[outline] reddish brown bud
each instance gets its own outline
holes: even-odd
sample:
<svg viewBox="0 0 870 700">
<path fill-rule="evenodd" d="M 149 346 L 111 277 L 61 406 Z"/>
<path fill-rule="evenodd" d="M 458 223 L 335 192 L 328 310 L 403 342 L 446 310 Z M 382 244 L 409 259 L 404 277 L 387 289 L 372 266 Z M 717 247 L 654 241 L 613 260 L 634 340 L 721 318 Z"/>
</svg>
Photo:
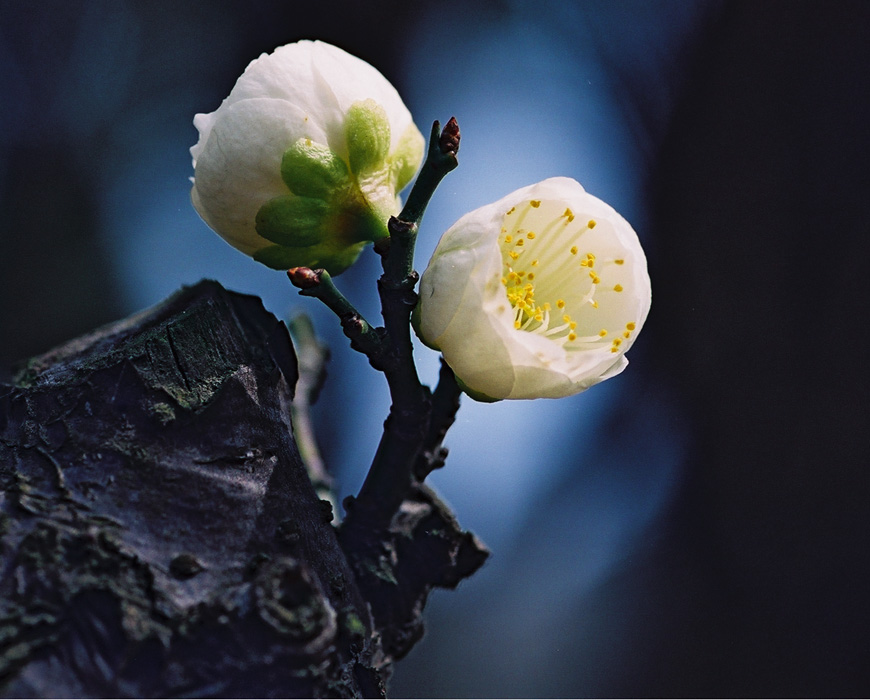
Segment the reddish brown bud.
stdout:
<svg viewBox="0 0 870 700">
<path fill-rule="evenodd" d="M 455 117 L 451 117 L 443 129 L 439 141 L 439 148 L 443 154 L 449 154 L 451 153 L 455 155 L 458 151 L 460 143 L 460 132 L 458 123 Z"/>
<path fill-rule="evenodd" d="M 318 286 L 321 282 L 320 274 L 324 271 L 320 269 L 316 270 L 305 267 L 295 267 L 287 270 L 288 277 L 294 286 L 301 289 L 309 289 Z"/>
</svg>

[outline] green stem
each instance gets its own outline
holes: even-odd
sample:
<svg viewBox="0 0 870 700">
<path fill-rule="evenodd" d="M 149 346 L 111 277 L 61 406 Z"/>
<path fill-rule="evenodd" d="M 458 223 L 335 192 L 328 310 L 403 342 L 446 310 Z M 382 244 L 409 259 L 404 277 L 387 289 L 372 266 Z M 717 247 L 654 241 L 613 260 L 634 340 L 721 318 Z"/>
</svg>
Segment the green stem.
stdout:
<svg viewBox="0 0 870 700">
<path fill-rule="evenodd" d="M 328 272 L 322 269 L 312 270 L 305 268 L 293 268 L 287 272 L 292 283 L 300 289 L 300 295 L 313 297 L 319 299 L 338 316 L 344 333 L 351 341 L 351 347 L 367 356 L 370 362 L 375 368 L 383 370 L 382 366 L 387 348 L 378 329 L 371 326 L 344 295 L 337 289 Z"/>
<path fill-rule="evenodd" d="M 451 118 L 442 130 L 438 121 L 434 122 L 431 130 L 427 156 L 415 181 L 404 207 L 397 217 L 392 217 L 389 223 L 390 239 L 389 253 L 384 257 L 384 268 L 385 276 L 391 283 L 400 283 L 412 274 L 414 265 L 414 251 L 418 227 L 427 206 L 435 190 L 445 176 L 458 166 L 457 153 L 459 145 L 459 129 L 455 118 Z"/>
</svg>

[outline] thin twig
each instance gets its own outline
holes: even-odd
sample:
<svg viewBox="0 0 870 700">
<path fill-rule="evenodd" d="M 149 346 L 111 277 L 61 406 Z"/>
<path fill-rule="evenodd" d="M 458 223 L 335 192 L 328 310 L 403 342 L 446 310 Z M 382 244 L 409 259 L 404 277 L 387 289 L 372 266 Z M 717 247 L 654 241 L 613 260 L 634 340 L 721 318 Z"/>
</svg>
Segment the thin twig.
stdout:
<svg viewBox="0 0 870 700">
<path fill-rule="evenodd" d="M 332 492 L 333 480 L 327 469 L 318 446 L 311 414 L 311 407 L 315 403 L 326 376 L 326 366 L 329 356 L 329 348 L 317 340 L 310 318 L 306 315 L 300 314 L 290 319 L 288 325 L 297 357 L 299 372 L 294 399 L 290 405 L 291 420 L 297 445 L 302 459 L 316 492 L 321 499 L 328 499 Z"/>
</svg>

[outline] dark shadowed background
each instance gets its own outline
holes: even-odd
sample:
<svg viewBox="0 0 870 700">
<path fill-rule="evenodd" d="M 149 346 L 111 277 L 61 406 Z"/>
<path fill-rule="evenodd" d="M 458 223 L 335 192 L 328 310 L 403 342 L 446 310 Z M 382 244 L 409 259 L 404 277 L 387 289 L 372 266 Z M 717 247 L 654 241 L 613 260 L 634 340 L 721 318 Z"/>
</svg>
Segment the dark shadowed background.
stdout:
<svg viewBox="0 0 870 700">
<path fill-rule="evenodd" d="M 428 636 L 396 669 L 391 692 L 398 696 L 861 696 L 870 692 L 868 513 L 870 506 L 870 388 L 868 384 L 870 121 L 870 5 L 862 0 L 579 0 L 477 0 L 454 6 L 392 1 L 314 3 L 212 0 L 0 0 L 0 382 L 15 361 L 161 300 L 179 286 L 211 276 L 230 288 L 259 295 L 279 317 L 304 307 L 333 348 L 331 374 L 316 414 L 325 452 L 345 496 L 361 483 L 388 407 L 387 389 L 312 300 L 298 299 L 284 277 L 233 251 L 199 221 L 188 200 L 193 113 L 215 110 L 250 59 L 300 37 L 327 39 L 371 62 L 398 86 L 422 130 L 455 114 L 464 132 L 459 169 L 445 181 L 424 221 L 417 265 L 422 269 L 441 232 L 464 212 L 547 176 L 571 175 L 633 222 L 648 252 L 654 295 L 653 310 L 624 375 L 569 400 L 465 405 L 448 439 L 452 456 L 432 481 L 468 526 L 495 550 L 491 562 L 457 591 L 435 595 L 428 612 Z M 370 319 L 376 317 L 376 256 L 369 254 L 338 282 Z M 434 380 L 437 359 L 421 349 L 421 372 Z"/>
</svg>

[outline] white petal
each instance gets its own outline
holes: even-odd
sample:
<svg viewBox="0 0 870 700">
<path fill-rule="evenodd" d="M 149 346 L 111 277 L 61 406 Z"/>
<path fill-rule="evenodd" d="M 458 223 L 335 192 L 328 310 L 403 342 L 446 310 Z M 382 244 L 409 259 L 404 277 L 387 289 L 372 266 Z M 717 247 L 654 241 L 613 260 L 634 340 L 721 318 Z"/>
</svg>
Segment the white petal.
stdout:
<svg viewBox="0 0 870 700">
<path fill-rule="evenodd" d="M 205 221 L 232 245 L 248 255 L 269 243 L 257 234 L 255 228 L 256 213 L 265 202 L 289 191 L 280 176 L 281 159 L 285 150 L 300 137 L 312 137 L 313 129 L 300 118 L 299 110 L 283 100 L 258 98 L 235 103 L 223 110 L 214 121 L 211 131 L 198 160 L 192 196 L 194 206 Z"/>
</svg>

